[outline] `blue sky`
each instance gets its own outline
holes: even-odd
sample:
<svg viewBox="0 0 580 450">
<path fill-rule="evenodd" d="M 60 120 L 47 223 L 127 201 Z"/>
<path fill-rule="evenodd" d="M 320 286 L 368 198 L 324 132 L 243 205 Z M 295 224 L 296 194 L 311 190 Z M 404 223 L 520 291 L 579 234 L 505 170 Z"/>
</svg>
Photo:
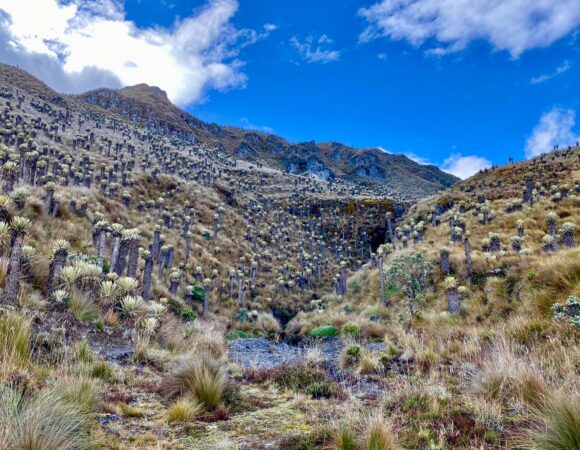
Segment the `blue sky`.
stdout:
<svg viewBox="0 0 580 450">
<path fill-rule="evenodd" d="M 580 111 L 580 0 L 371 0 L 367 1 L 297 0 L 211 0 L 207 1 L 157 0 L 67 0 L 24 0 L 17 2 L 0 0 L 0 28 L 12 45 L 0 50 L 0 59 L 28 68 L 59 90 L 74 92 L 102 85 L 114 87 L 143 81 L 163 87 L 175 102 L 203 120 L 275 133 L 291 141 L 337 141 L 356 147 L 380 147 L 391 152 L 408 154 L 418 161 L 432 163 L 463 177 L 486 165 L 506 163 L 508 155 L 521 160 L 558 145 L 574 143 L 580 133 L 575 114 Z M 28 1 L 52 20 L 26 18 L 23 12 Z"/>
</svg>

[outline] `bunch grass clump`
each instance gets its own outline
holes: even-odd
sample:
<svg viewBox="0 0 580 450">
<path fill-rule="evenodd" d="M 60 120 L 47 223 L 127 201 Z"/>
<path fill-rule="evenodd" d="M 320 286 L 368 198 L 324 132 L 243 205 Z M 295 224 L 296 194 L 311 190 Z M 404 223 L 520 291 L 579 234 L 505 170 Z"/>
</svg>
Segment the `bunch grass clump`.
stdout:
<svg viewBox="0 0 580 450">
<path fill-rule="evenodd" d="M 225 374 L 220 363 L 210 355 L 205 353 L 196 356 L 182 363 L 165 378 L 162 389 L 165 395 L 170 396 L 178 395 L 192 398 L 201 404 L 208 410 L 214 410 L 222 401 L 222 396 L 226 380 Z"/>
<path fill-rule="evenodd" d="M 10 371 L 25 367 L 29 364 L 31 355 L 30 342 L 31 335 L 30 322 L 26 317 L 16 312 L 8 311 L 0 315 L 0 374 L 4 375 Z"/>
<path fill-rule="evenodd" d="M 29 396 L 5 384 L 0 389 L 0 448 L 11 449 L 52 450 L 77 450 L 87 449 L 90 444 L 88 430 L 90 417 L 75 402 L 73 398 L 63 398 L 63 393 L 59 387 L 51 390 L 42 391 Z"/>
<path fill-rule="evenodd" d="M 558 393 L 544 397 L 540 404 L 533 409 L 536 420 L 535 424 L 528 432 L 522 442 L 517 443 L 523 447 L 535 450 L 571 450 L 580 449 L 580 397 L 577 395 L 567 395 L 563 393 Z"/>
</svg>

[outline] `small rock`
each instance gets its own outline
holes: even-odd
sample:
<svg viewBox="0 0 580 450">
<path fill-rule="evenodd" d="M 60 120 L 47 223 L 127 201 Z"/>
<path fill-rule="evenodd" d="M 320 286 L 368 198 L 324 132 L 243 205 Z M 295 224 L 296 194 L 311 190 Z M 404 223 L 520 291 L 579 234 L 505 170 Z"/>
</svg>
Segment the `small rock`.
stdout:
<svg viewBox="0 0 580 450">
<path fill-rule="evenodd" d="M 405 363 L 410 363 L 414 362 L 415 358 L 413 354 L 409 352 L 405 351 L 399 358 L 400 362 Z"/>
</svg>

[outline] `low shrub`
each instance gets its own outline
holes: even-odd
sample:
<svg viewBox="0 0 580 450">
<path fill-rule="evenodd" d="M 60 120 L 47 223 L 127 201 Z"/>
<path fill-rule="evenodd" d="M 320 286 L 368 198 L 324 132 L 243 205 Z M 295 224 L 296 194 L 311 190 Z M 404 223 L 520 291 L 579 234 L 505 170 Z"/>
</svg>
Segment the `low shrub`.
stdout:
<svg viewBox="0 0 580 450">
<path fill-rule="evenodd" d="M 248 338 L 249 336 L 245 331 L 239 330 L 229 330 L 226 335 L 226 339 L 232 341 L 230 340 L 243 339 Z"/>
<path fill-rule="evenodd" d="M 329 325 L 323 325 L 325 326 L 321 326 L 314 328 L 307 334 L 311 337 L 333 337 L 338 335 L 338 331 L 337 331 L 336 327 Z"/>
<path fill-rule="evenodd" d="M 330 398 L 339 394 L 337 387 L 328 377 L 326 373 L 323 369 L 317 367 L 304 365 L 295 365 L 278 368 L 270 376 L 279 387 L 285 389 L 289 389 L 295 392 L 300 392 L 305 393 L 314 398 Z"/>
<path fill-rule="evenodd" d="M 198 316 L 197 312 L 195 311 L 190 307 L 184 307 L 181 311 L 181 316 L 185 319 L 190 321 L 195 320 Z"/>
<path fill-rule="evenodd" d="M 192 296 L 194 301 L 197 302 L 202 303 L 204 300 L 205 295 L 205 291 L 203 287 L 198 285 L 194 285 L 191 290 Z"/>
<path fill-rule="evenodd" d="M 355 323 L 348 323 L 343 326 L 343 334 L 353 337 L 359 337 L 361 334 L 361 329 L 359 325 Z"/>
</svg>

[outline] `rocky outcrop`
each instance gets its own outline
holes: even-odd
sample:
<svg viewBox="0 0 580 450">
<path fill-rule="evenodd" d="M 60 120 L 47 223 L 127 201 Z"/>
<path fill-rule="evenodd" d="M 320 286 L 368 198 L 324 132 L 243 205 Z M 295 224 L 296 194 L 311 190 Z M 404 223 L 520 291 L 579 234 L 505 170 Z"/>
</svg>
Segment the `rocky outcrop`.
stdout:
<svg viewBox="0 0 580 450">
<path fill-rule="evenodd" d="M 372 164 L 368 166 L 360 165 L 356 166 L 355 169 L 350 172 L 349 177 L 351 179 L 358 177 L 378 179 L 386 179 L 386 172 L 384 168 L 376 164 Z"/>
</svg>

